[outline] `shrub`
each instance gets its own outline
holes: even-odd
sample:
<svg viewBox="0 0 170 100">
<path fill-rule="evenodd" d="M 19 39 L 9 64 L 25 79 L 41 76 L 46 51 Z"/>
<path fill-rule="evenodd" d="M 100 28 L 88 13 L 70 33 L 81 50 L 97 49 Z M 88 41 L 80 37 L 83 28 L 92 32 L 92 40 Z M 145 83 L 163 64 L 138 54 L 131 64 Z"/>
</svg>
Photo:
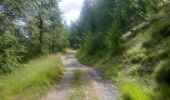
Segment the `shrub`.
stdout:
<svg viewBox="0 0 170 100">
<path fill-rule="evenodd" d="M 4 34 L 0 36 L 0 73 L 4 73 L 12 71 L 14 69 L 15 69 L 22 57 L 22 52 L 24 52 L 24 47 L 20 45 L 15 36 L 8 34 Z"/>
<path fill-rule="evenodd" d="M 157 93 L 158 96 L 158 100 L 170 100 L 170 86 L 163 84 L 159 84 L 156 88 L 157 91 L 158 89 L 158 95 Z"/>
<path fill-rule="evenodd" d="M 120 47 L 120 42 L 119 44 L 120 40 L 121 32 L 119 28 L 115 25 L 113 23 L 112 27 L 109 28 L 105 37 L 105 41 L 106 47 L 111 53 L 112 54 L 114 55 L 119 54 L 120 50 L 121 50 Z"/>
<path fill-rule="evenodd" d="M 170 74 L 170 62 L 169 61 L 165 61 L 167 62 L 164 62 L 160 64 L 158 69 L 156 73 L 156 80 L 160 83 L 170 84 L 170 76 L 169 78 Z"/>
</svg>

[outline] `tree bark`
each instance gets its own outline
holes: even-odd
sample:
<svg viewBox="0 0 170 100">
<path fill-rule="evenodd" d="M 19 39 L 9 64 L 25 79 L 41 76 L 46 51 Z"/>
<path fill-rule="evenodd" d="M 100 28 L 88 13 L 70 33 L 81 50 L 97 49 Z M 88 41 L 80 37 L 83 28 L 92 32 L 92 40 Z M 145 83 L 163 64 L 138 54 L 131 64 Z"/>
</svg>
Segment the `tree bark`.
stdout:
<svg viewBox="0 0 170 100">
<path fill-rule="evenodd" d="M 42 16 L 43 15 L 39 14 L 39 22 L 40 20 L 39 27 L 39 31 L 40 29 L 39 34 L 39 53 L 42 53 L 43 39 L 43 21 Z"/>
<path fill-rule="evenodd" d="M 52 53 L 55 53 L 55 44 L 53 39 L 52 46 Z"/>
</svg>

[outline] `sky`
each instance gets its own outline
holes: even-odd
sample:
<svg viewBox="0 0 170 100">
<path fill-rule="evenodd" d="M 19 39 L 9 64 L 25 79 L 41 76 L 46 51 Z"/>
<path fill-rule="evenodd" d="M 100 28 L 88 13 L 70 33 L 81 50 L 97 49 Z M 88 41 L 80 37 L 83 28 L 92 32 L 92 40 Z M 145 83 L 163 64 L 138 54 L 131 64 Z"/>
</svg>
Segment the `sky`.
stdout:
<svg viewBox="0 0 170 100">
<path fill-rule="evenodd" d="M 60 10 L 62 11 L 63 15 L 64 18 L 68 25 L 69 25 L 71 21 L 74 21 L 79 17 L 80 13 L 83 3 L 84 0 L 61 0 L 59 4 Z"/>
</svg>

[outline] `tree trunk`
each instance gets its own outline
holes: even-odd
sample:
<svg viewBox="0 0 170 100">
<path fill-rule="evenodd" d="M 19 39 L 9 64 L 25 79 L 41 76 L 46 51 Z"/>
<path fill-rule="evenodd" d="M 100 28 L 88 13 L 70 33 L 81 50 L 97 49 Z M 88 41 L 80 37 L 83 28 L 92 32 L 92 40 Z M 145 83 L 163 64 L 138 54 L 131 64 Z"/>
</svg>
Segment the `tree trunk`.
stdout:
<svg viewBox="0 0 170 100">
<path fill-rule="evenodd" d="M 43 21 L 42 16 L 43 15 L 39 14 L 39 22 L 40 20 L 39 27 L 39 31 L 40 29 L 39 34 L 39 53 L 42 53 L 43 39 Z"/>
<path fill-rule="evenodd" d="M 52 46 L 52 53 L 55 53 L 55 44 L 53 39 Z"/>
</svg>

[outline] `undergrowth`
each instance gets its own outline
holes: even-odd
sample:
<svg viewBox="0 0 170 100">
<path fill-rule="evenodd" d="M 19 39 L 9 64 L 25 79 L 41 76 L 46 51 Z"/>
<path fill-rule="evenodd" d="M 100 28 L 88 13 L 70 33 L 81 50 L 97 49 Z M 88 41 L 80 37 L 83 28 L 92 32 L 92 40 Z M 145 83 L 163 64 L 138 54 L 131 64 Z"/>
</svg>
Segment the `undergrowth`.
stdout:
<svg viewBox="0 0 170 100">
<path fill-rule="evenodd" d="M 3 100 L 38 100 L 48 89 L 54 82 L 59 79 L 61 74 L 62 74 L 63 68 L 62 63 L 61 65 L 59 54 L 54 54 L 56 55 L 50 55 L 41 57 L 33 60 L 27 63 L 22 65 L 22 68 L 18 69 L 13 72 L 12 73 L 1 76 L 0 77 L 0 99 Z"/>
</svg>

